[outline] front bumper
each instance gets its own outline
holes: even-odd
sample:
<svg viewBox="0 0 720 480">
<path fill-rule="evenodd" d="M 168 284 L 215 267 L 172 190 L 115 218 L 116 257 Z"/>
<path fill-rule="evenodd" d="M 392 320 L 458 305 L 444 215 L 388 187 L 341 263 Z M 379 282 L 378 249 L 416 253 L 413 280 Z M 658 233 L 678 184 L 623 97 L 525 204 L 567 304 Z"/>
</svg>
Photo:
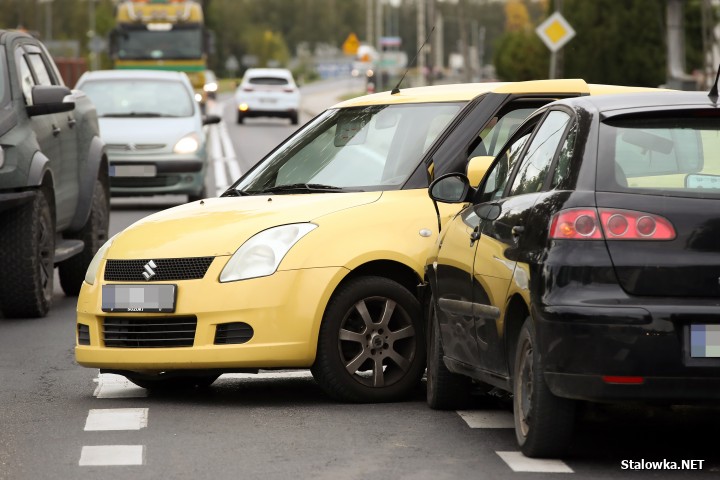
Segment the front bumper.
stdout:
<svg viewBox="0 0 720 480">
<path fill-rule="evenodd" d="M 205 158 L 194 155 L 141 155 L 135 156 L 111 154 L 109 159 L 110 165 L 110 187 L 112 196 L 137 195 L 173 194 L 186 194 L 197 195 L 202 191 L 207 168 Z M 154 169 L 156 173 L 146 176 L 121 176 L 116 174 L 122 168 L 129 166 L 137 167 L 144 166 Z"/>
<path fill-rule="evenodd" d="M 220 284 L 217 279 L 228 257 L 216 257 L 203 279 L 163 283 L 176 283 L 178 292 L 175 312 L 169 316 L 197 316 L 197 324 L 193 345 L 189 347 L 157 348 L 122 348 L 105 346 L 103 327 L 105 317 L 123 317 L 158 319 L 169 315 L 138 313 L 112 314 L 101 311 L 101 270 L 95 285 L 83 284 L 78 302 L 77 323 L 89 330 L 89 345 L 75 345 L 76 360 L 81 365 L 95 368 L 149 372 L 208 369 L 225 370 L 264 368 L 307 368 L 314 362 L 320 325 L 325 307 L 333 290 L 348 271 L 344 268 L 334 267 L 281 271 L 267 277 Z M 241 344 L 215 344 L 218 324 L 243 322 L 251 326 L 254 332 L 251 340 Z"/>
<path fill-rule="evenodd" d="M 538 342 L 545 366 L 545 379 L 551 391 L 557 396 L 594 401 L 675 401 L 720 399 L 720 358 L 694 358 L 690 352 L 690 324 L 720 324 L 720 304 L 716 302 L 694 303 L 684 299 L 663 299 L 662 303 L 627 306 L 544 306 L 534 312 Z"/>
</svg>

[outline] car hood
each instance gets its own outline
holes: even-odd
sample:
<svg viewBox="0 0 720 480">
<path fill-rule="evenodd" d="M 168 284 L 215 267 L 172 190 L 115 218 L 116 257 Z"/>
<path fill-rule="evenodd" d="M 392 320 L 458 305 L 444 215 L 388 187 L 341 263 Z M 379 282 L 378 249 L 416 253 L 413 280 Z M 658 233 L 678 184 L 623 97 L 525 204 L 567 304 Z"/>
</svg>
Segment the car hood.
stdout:
<svg viewBox="0 0 720 480">
<path fill-rule="evenodd" d="M 275 226 L 294 223 L 309 222 L 325 215 L 377 201 L 381 196 L 382 192 L 362 192 L 358 193 L 335 193 L 211 198 L 179 206 L 153 214 L 135 223 L 117 235 L 107 254 L 107 258 L 120 259 L 173 258 L 231 255 L 249 238 L 259 232 Z"/>
<path fill-rule="evenodd" d="M 100 117 L 99 122 L 101 137 L 106 144 L 110 145 L 119 144 L 152 145 L 163 144 L 172 148 L 178 140 L 189 133 L 199 131 L 200 125 L 195 117 L 165 118 L 116 118 Z"/>
</svg>

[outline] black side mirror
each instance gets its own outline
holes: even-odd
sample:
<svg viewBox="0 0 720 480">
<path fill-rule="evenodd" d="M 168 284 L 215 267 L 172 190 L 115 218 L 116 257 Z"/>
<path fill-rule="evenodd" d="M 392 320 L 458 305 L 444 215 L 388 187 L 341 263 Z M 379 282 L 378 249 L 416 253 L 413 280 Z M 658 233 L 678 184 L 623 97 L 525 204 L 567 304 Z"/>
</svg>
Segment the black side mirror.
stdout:
<svg viewBox="0 0 720 480">
<path fill-rule="evenodd" d="M 450 173 L 440 177 L 431 183 L 429 187 L 429 196 L 435 201 L 445 203 L 463 203 L 468 201 L 471 196 L 471 191 L 474 195 L 474 189 L 471 188 L 468 178 L 464 175 L 459 173 Z"/>
<path fill-rule="evenodd" d="M 26 107 L 28 115 L 32 116 L 72 111 L 75 107 L 75 102 L 65 102 L 64 99 L 72 93 L 70 89 L 64 86 L 54 85 L 39 85 L 32 87 L 32 94 L 33 104 Z"/>
<path fill-rule="evenodd" d="M 496 204 L 481 204 L 475 206 L 474 210 L 480 219 L 490 221 L 494 221 L 500 216 L 501 212 L 501 207 Z"/>
<path fill-rule="evenodd" d="M 203 125 L 207 125 L 216 124 L 221 122 L 221 117 L 217 115 L 204 115 L 202 121 Z"/>
</svg>

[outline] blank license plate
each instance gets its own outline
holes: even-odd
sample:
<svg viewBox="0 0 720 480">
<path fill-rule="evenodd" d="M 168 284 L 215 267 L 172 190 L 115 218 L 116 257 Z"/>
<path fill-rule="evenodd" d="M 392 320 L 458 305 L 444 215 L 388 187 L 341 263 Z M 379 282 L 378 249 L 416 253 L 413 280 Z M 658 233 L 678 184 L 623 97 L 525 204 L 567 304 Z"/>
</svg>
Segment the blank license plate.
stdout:
<svg viewBox="0 0 720 480">
<path fill-rule="evenodd" d="M 110 176 L 115 177 L 155 177 L 157 174 L 157 169 L 155 165 L 110 165 Z"/>
<path fill-rule="evenodd" d="M 171 313 L 175 311 L 176 285 L 168 284 L 159 284 L 155 285 L 102 285 L 102 310 L 106 312 L 127 312 L 160 313 Z"/>
<path fill-rule="evenodd" d="M 693 324 L 690 328 L 690 336 L 691 358 L 720 358 L 720 324 Z"/>
</svg>

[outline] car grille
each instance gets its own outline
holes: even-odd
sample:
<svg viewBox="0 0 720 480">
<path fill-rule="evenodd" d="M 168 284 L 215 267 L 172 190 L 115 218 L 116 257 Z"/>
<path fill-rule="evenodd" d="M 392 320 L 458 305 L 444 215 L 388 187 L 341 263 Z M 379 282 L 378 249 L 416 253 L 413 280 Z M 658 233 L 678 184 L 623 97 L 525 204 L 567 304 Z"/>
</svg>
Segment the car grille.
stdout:
<svg viewBox="0 0 720 480">
<path fill-rule="evenodd" d="M 245 343 L 251 339 L 254 333 L 254 331 L 250 325 L 242 322 L 235 323 L 217 324 L 215 339 L 214 344 L 240 344 Z"/>
<path fill-rule="evenodd" d="M 104 278 L 107 281 L 133 281 L 146 282 L 143 274 L 146 265 L 152 260 L 157 265 L 153 269 L 156 273 L 148 281 L 170 281 L 199 279 L 203 278 L 214 257 L 190 257 L 188 258 L 152 259 L 136 260 L 116 260 L 110 259 L 106 262 Z"/>
<path fill-rule="evenodd" d="M 165 176 L 162 175 L 154 177 L 110 177 L 110 187 L 131 188 L 158 187 L 168 187 L 176 185 L 181 182 L 181 177 L 178 175 L 169 175 Z"/>
<path fill-rule="evenodd" d="M 109 150 L 132 151 L 137 151 L 158 150 L 166 147 L 166 144 L 107 144 L 106 147 Z"/>
<path fill-rule="evenodd" d="M 112 348 L 158 348 L 193 347 L 197 321 L 196 316 L 179 316 L 177 317 L 158 317 L 146 318 L 124 317 L 104 317 L 103 323 L 104 346 Z"/>
</svg>

